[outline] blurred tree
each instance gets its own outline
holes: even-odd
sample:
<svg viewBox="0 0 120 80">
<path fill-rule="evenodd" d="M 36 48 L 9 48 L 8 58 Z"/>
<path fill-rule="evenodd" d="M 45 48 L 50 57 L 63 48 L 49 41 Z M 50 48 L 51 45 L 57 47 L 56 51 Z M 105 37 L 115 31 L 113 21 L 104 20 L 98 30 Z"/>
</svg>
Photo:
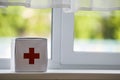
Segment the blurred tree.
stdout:
<svg viewBox="0 0 120 80">
<path fill-rule="evenodd" d="M 114 34 L 114 38 L 118 40 L 120 40 L 120 11 L 113 11 L 112 14 L 111 19 L 110 17 L 111 22 L 113 25 L 115 29 Z"/>
<path fill-rule="evenodd" d="M 79 11 L 81 12 L 77 12 L 75 15 L 75 25 L 74 32 L 75 38 L 86 39 L 116 39 L 120 40 L 120 11 L 114 11 L 110 13 L 111 15 L 102 14 L 104 13 L 108 13 L 106 12 L 89 11 Z"/>
<path fill-rule="evenodd" d="M 92 39 L 99 38 L 97 39 L 102 38 L 102 34 L 101 33 L 102 27 L 101 23 L 100 23 L 102 18 L 99 12 L 91 11 L 81 11 L 77 13 L 76 12 L 75 21 L 75 27 L 74 31 L 75 33 L 74 34 L 76 38 L 87 39 Z"/>
<path fill-rule="evenodd" d="M 49 9 L 43 10 L 35 9 L 37 10 L 32 9 L 28 9 L 23 7 L 10 7 L 6 8 L 0 9 L 0 36 L 3 37 L 9 37 L 24 36 L 39 36 L 43 35 L 44 37 L 44 35 L 48 36 L 50 33 L 50 28 L 51 20 L 50 22 L 51 10 Z"/>
<path fill-rule="evenodd" d="M 104 16 L 101 23 L 103 24 L 102 30 L 103 28 L 102 32 L 103 38 L 106 39 L 115 39 L 115 35 L 114 37 L 116 29 L 115 26 L 111 21 L 111 16 L 107 18 L 105 17 Z"/>
</svg>

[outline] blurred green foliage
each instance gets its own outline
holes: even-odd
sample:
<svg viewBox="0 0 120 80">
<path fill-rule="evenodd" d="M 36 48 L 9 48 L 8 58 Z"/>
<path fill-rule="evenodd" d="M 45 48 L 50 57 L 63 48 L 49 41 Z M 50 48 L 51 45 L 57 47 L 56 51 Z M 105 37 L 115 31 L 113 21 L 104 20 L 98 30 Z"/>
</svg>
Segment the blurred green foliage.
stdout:
<svg viewBox="0 0 120 80">
<path fill-rule="evenodd" d="M 48 37 L 50 33 L 51 21 L 51 9 L 46 9 L 42 10 L 36 9 L 32 9 L 21 7 L 10 7 L 6 8 L 1 8 L 0 11 L 0 37 L 17 37 L 22 36 L 20 37 L 27 36 L 42 36 L 46 37 L 46 36 Z"/>
<path fill-rule="evenodd" d="M 11 37 L 28 36 L 37 36 L 48 37 L 51 31 L 51 9 L 32 9 L 21 7 L 10 7 L 6 8 L 1 8 L 0 11 L 0 37 Z M 105 12 L 93 11 L 80 11 L 75 13 L 75 27 L 74 32 L 75 38 L 82 39 L 113 39 L 120 40 L 120 11 Z"/>
<path fill-rule="evenodd" d="M 111 39 L 120 40 L 120 11 L 114 11 L 110 12 L 106 11 L 107 12 L 91 11 L 80 11 L 76 13 L 75 14 L 75 27 L 74 32 L 75 38 L 80 39 Z"/>
</svg>

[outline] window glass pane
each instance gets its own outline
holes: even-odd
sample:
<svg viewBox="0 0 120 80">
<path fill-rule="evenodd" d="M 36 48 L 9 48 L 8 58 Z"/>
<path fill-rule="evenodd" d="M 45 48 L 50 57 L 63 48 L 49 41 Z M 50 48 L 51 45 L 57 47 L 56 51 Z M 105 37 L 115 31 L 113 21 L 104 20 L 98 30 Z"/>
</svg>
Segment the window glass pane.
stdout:
<svg viewBox="0 0 120 80">
<path fill-rule="evenodd" d="M 85 52 L 104 52 L 113 53 L 117 52 L 116 53 L 120 52 L 120 11 L 113 11 L 111 12 L 107 11 L 103 12 L 95 11 L 80 11 L 75 13 L 75 19 L 74 36 L 74 51 Z"/>
<path fill-rule="evenodd" d="M 0 58 L 10 58 L 11 56 L 11 45 L 12 39 L 16 38 L 17 37 L 39 37 L 46 38 L 48 39 L 48 43 L 49 47 L 48 50 L 49 54 L 49 58 L 51 57 L 50 54 L 51 51 L 50 51 L 51 29 L 51 11 L 52 13 L 51 9 L 33 9 L 22 7 L 10 7 L 6 8 L 1 8 L 0 11 Z"/>
</svg>

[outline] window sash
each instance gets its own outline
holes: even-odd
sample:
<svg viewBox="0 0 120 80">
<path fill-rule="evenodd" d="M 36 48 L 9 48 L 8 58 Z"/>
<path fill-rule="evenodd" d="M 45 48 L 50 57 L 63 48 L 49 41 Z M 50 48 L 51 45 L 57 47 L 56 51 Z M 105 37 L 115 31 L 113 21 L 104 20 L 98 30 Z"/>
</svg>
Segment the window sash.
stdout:
<svg viewBox="0 0 120 80">
<path fill-rule="evenodd" d="M 81 66 L 86 66 L 87 64 L 88 68 L 87 66 L 88 69 L 90 65 L 90 68 L 97 68 L 98 64 L 100 66 L 98 67 L 99 69 L 101 65 L 101 68 L 105 68 L 107 66 L 109 68 L 114 68 L 114 69 L 118 67 L 119 65 L 120 67 L 120 62 L 119 64 L 120 58 L 120 54 L 116 53 L 112 54 L 104 53 L 100 54 L 99 52 L 99 54 L 95 53 L 89 53 L 75 52 L 73 51 L 74 35 L 74 14 L 72 13 L 64 13 L 63 11 L 62 16 L 62 20 L 61 35 L 61 64 L 68 65 L 81 65 L 78 68 Z M 83 68 L 85 67 L 81 67 Z"/>
</svg>

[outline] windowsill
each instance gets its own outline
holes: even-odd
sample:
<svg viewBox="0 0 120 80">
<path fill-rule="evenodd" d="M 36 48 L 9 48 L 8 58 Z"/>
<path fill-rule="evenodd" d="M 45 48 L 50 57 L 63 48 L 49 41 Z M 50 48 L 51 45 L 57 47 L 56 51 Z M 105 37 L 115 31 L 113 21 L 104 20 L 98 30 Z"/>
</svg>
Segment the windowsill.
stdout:
<svg viewBox="0 0 120 80">
<path fill-rule="evenodd" d="M 34 80 L 39 79 L 88 79 L 86 80 L 93 79 L 102 79 L 100 80 L 105 79 L 105 80 L 107 79 L 116 80 L 120 80 L 120 70 L 49 70 L 46 72 L 13 72 L 9 70 L 0 70 L 0 79 L 2 80 L 7 79 L 11 80 L 18 79 L 22 80 L 25 79 L 36 79 Z"/>
</svg>

